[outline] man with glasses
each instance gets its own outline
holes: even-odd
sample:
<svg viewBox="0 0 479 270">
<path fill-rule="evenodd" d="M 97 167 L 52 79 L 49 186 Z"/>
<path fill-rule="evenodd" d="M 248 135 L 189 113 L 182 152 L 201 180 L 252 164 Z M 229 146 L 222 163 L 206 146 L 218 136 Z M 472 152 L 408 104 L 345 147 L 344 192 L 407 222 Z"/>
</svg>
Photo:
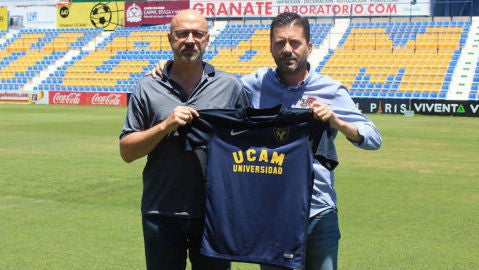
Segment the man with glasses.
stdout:
<svg viewBox="0 0 479 270">
<path fill-rule="evenodd" d="M 178 128 L 191 122 L 194 117 L 198 117 L 197 110 L 213 108 L 239 108 L 248 106 L 249 102 L 240 82 L 233 75 L 216 70 L 209 64 L 201 61 L 209 40 L 207 20 L 195 10 L 183 10 L 172 19 L 168 37 L 174 56 L 174 62 L 163 70 L 161 78 L 144 77 L 138 82 L 130 99 L 123 128 L 120 137 L 120 154 L 124 161 L 128 163 L 148 155 L 143 173 L 142 218 L 147 269 L 173 270 L 186 269 L 186 258 L 189 257 L 193 269 L 216 270 L 230 269 L 230 263 L 222 260 L 210 258 L 199 253 L 204 222 L 205 206 L 205 189 L 203 176 L 198 159 L 193 152 L 185 152 L 177 131 Z"/>
</svg>

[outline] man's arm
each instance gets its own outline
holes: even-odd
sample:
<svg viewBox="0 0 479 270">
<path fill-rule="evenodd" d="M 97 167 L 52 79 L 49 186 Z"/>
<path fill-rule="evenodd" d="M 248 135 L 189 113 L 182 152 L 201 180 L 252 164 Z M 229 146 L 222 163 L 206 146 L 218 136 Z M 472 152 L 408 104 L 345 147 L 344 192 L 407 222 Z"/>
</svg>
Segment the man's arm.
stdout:
<svg viewBox="0 0 479 270">
<path fill-rule="evenodd" d="M 336 129 L 345 135 L 347 139 L 356 143 L 361 144 L 364 138 L 360 135 L 356 126 L 348 122 L 339 119 L 332 109 L 328 105 L 315 101 L 310 105 L 310 111 L 314 114 L 314 118 L 319 120 L 325 123 L 329 121 L 330 127 L 331 127 Z"/>
<path fill-rule="evenodd" d="M 173 111 L 165 120 L 146 130 L 133 132 L 120 139 L 120 154 L 123 160 L 129 163 L 148 154 L 171 132 L 176 131 L 178 127 L 183 126 L 192 121 L 193 117 L 198 117 L 198 112 L 190 107 L 178 106 Z"/>
<path fill-rule="evenodd" d="M 162 73 L 165 68 L 173 62 L 173 60 L 160 60 L 154 67 L 152 70 L 146 73 L 146 76 L 150 76 L 155 79 L 157 78 L 155 77 L 162 77 Z"/>
</svg>

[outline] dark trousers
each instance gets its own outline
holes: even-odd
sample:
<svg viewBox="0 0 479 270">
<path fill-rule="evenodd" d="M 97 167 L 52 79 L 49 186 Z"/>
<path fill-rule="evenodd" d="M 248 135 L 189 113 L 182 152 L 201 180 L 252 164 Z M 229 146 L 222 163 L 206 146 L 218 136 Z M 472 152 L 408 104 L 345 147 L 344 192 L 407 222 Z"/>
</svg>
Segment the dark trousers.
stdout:
<svg viewBox="0 0 479 270">
<path fill-rule="evenodd" d="M 189 258 L 193 270 L 230 270 L 230 262 L 205 256 L 200 253 L 201 240 L 204 222 L 204 218 L 195 218 L 173 217 L 157 215 L 145 215 L 142 220 L 147 270 L 184 270 L 186 267 L 186 259 Z"/>
</svg>

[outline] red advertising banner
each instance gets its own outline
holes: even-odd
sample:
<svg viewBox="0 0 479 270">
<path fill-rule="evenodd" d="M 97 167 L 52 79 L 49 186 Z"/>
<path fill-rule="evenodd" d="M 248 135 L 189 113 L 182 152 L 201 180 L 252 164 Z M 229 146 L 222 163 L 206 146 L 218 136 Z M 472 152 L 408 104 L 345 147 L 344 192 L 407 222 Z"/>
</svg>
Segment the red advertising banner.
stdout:
<svg viewBox="0 0 479 270">
<path fill-rule="evenodd" d="M 49 104 L 75 105 L 83 105 L 106 106 L 127 106 L 127 93 L 114 93 L 84 92 L 79 92 L 57 91 L 49 91 Z"/>
<path fill-rule="evenodd" d="M 221 1 L 209 0 L 191 0 L 190 8 L 197 10 L 208 18 L 248 17 L 273 17 L 285 12 L 294 12 L 304 16 L 346 17 L 357 16 L 430 16 L 430 0 L 420 0 L 416 1 L 406 0 L 310 0 L 266 0 L 262 1 L 240 0 L 225 0 Z"/>
<path fill-rule="evenodd" d="M 152 1 L 150 2 L 125 2 L 125 27 L 136 27 L 144 25 L 150 25 L 169 24 L 172 18 L 180 11 L 186 9 L 190 7 L 190 1 Z"/>
</svg>

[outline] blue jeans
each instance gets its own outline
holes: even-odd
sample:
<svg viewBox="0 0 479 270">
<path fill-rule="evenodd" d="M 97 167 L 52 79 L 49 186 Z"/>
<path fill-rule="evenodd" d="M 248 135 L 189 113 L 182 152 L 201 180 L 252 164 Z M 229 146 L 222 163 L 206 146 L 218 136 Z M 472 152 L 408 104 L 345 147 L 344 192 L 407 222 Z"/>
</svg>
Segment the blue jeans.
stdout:
<svg viewBox="0 0 479 270">
<path fill-rule="evenodd" d="M 305 270 L 337 270 L 337 262 L 340 233 L 337 213 L 335 209 L 328 209 L 315 216 L 310 218 L 307 230 L 306 249 Z M 275 266 L 265 265 L 261 265 L 261 270 L 277 270 L 288 269 Z"/>
<path fill-rule="evenodd" d="M 201 240 L 204 223 L 204 218 L 191 218 L 173 217 L 157 215 L 144 215 L 142 220 L 146 260 L 146 265 L 148 270 L 184 270 L 186 267 L 186 260 L 188 255 L 193 270 L 230 270 L 230 262 L 205 256 L 200 253 Z"/>
</svg>

